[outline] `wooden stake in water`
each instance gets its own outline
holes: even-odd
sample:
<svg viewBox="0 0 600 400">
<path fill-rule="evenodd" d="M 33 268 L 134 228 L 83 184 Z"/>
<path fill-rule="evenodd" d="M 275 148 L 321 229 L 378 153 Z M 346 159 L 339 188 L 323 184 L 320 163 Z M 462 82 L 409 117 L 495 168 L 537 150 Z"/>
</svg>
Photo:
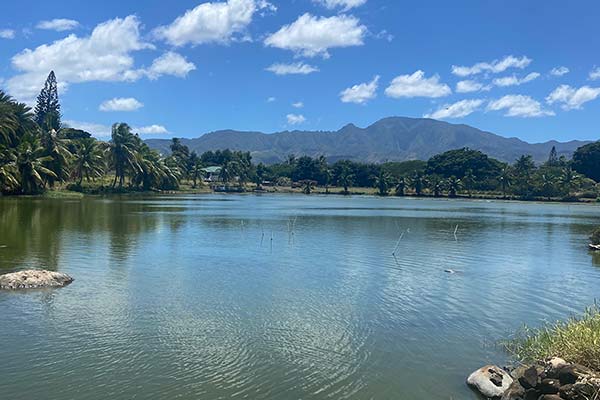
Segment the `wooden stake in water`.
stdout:
<svg viewBox="0 0 600 400">
<path fill-rule="evenodd" d="M 398 248 L 403 237 L 405 233 L 406 232 L 402 232 L 396 244 L 392 253 L 392 254 L 395 258 L 396 252 L 396 251 Z M 409 230 L 405 231 L 408 232 L 408 231 Z"/>
<path fill-rule="evenodd" d="M 457 230 L 458 232 L 459 225 L 457 224 L 454 231 L 453 236 L 454 234 L 455 241 L 458 241 L 457 234 Z"/>
</svg>

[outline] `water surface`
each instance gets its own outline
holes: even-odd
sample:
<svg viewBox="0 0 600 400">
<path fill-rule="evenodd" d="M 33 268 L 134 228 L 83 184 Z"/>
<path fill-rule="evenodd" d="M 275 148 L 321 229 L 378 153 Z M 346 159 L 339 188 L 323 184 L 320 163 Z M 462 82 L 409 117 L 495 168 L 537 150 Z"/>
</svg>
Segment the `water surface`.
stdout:
<svg viewBox="0 0 600 400">
<path fill-rule="evenodd" d="M 59 291 L 0 292 L 1 337 L 0 390 L 3 398 L 86 399 L 407 399 L 473 399 L 477 398 L 463 383 L 466 375 L 487 362 L 504 363 L 507 355 L 495 344 L 520 326 L 566 317 L 593 303 L 600 294 L 600 261 L 585 250 L 587 234 L 600 222 L 600 209 L 594 205 L 579 205 L 291 195 L 247 196 L 206 195 L 109 198 L 88 198 L 77 200 L 0 198 L 0 273 L 36 266 L 66 272 L 77 280 Z"/>
</svg>

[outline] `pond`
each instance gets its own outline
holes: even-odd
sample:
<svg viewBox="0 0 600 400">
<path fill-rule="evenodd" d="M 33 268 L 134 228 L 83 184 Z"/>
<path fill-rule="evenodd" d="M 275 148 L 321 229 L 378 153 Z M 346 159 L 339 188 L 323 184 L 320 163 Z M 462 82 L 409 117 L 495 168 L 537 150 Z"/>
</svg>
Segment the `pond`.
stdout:
<svg viewBox="0 0 600 400">
<path fill-rule="evenodd" d="M 498 344 L 524 323 L 536 325 L 580 312 L 600 295 L 600 261 L 587 251 L 587 236 L 600 222 L 599 206 L 482 201 L 287 195 L 177 195 L 70 199 L 0 198 L 0 273 L 36 266 L 71 274 L 76 282 L 63 289 L 0 293 L 1 337 L 0 390 L 4 398 L 85 399 L 408 399 L 477 399 L 464 382 L 469 373 L 488 362 L 501 364 L 510 360 Z"/>
</svg>

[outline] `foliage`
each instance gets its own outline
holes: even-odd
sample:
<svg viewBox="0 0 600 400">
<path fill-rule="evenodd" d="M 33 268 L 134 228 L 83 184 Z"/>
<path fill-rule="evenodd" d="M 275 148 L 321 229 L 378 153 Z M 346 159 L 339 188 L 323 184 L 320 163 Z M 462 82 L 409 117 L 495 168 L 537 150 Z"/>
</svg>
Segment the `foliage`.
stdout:
<svg viewBox="0 0 600 400">
<path fill-rule="evenodd" d="M 524 327 L 517 334 L 515 338 L 505 343 L 505 348 L 521 362 L 532 362 L 558 356 L 569 362 L 577 363 L 595 370 L 600 370 L 600 310 L 597 305 L 587 309 L 581 317 L 571 317 L 565 322 L 558 322 L 535 329 Z"/>
<path fill-rule="evenodd" d="M 52 129 L 59 130 L 61 126 L 61 120 L 60 105 L 58 95 L 58 87 L 56 77 L 53 70 L 51 71 L 48 76 L 44 86 L 37 98 L 37 103 L 34 110 L 35 118 L 35 122 L 43 129 L 48 131 Z"/>
<path fill-rule="evenodd" d="M 451 150 L 435 156 L 430 159 L 427 163 L 427 173 L 438 175 L 444 178 L 454 177 L 458 179 L 463 179 L 470 174 L 473 185 L 477 182 L 477 187 L 481 189 L 492 189 L 496 184 L 495 180 L 504 166 L 500 161 L 490 158 L 480 151 L 463 148 L 464 149 Z M 475 171 L 477 171 L 478 181 L 472 179 Z"/>
<path fill-rule="evenodd" d="M 582 146 L 573 153 L 572 166 L 574 170 L 600 183 L 600 141 L 599 141 Z"/>
</svg>

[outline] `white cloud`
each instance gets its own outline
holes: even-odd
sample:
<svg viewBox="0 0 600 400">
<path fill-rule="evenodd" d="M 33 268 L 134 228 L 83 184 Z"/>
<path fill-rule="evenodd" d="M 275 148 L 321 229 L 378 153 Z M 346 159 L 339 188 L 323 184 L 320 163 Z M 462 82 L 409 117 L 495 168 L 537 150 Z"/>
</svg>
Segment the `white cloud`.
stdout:
<svg viewBox="0 0 600 400">
<path fill-rule="evenodd" d="M 184 15 L 178 17 L 169 25 L 159 27 L 153 31 L 156 36 L 175 46 L 182 46 L 188 44 L 196 45 L 210 43 L 227 43 L 234 39 L 234 35 L 243 33 L 252 21 L 253 15 L 260 9 L 276 10 L 273 5 L 264 0 L 230 0 L 223 2 L 206 2 L 186 11 Z"/>
<path fill-rule="evenodd" d="M 329 9 L 341 8 L 343 11 L 347 11 L 353 8 L 366 4 L 367 0 L 313 0 L 317 3 L 319 3 Z"/>
<path fill-rule="evenodd" d="M 179 54 L 174 52 L 167 52 L 154 60 L 150 68 L 146 72 L 150 79 L 156 79 L 163 75 L 172 75 L 181 78 L 187 76 L 188 73 L 196 69 L 196 66 L 192 63 L 187 61 L 186 58 Z"/>
<path fill-rule="evenodd" d="M 515 75 L 498 78 L 494 79 L 493 82 L 496 86 L 505 87 L 512 86 L 516 86 L 533 81 L 541 76 L 538 72 L 533 72 L 520 79 Z"/>
<path fill-rule="evenodd" d="M 278 75 L 299 74 L 307 75 L 308 74 L 320 71 L 317 67 L 307 64 L 300 62 L 288 64 L 279 63 L 275 63 L 265 69 Z"/>
<path fill-rule="evenodd" d="M 569 68 L 568 68 L 564 66 L 559 66 L 561 67 L 557 67 L 553 68 L 550 72 L 550 75 L 559 77 L 564 75 L 570 72 Z"/>
<path fill-rule="evenodd" d="M 293 125 L 301 124 L 305 122 L 307 120 L 306 119 L 303 115 L 299 114 L 289 114 L 286 116 L 288 124 Z"/>
<path fill-rule="evenodd" d="M 600 67 L 595 67 L 589 74 L 589 79 L 592 80 L 596 80 L 600 79 Z"/>
<path fill-rule="evenodd" d="M 358 84 L 344 90 L 340 94 L 341 101 L 345 103 L 350 103 L 363 104 L 372 99 L 376 97 L 376 92 L 378 88 L 378 83 L 380 78 L 377 74 L 371 82 Z"/>
<path fill-rule="evenodd" d="M 59 89 L 64 90 L 69 83 L 76 83 L 94 81 L 134 81 L 144 75 L 141 71 L 134 69 L 134 59 L 130 53 L 144 49 L 153 48 L 151 44 L 142 41 L 139 30 L 140 23 L 136 16 L 128 16 L 107 21 L 96 26 L 90 36 L 80 38 L 73 34 L 52 43 L 39 46 L 33 50 L 26 49 L 12 57 L 12 66 L 22 73 L 8 80 L 8 89 L 11 94 L 23 101 L 31 100 L 38 94 L 49 71 L 54 70 L 59 81 Z"/>
<path fill-rule="evenodd" d="M 465 80 L 457 82 L 456 87 L 456 92 L 461 93 L 468 93 L 480 91 L 487 91 L 491 89 L 491 85 L 485 85 L 477 81 L 473 80 Z"/>
<path fill-rule="evenodd" d="M 522 95 L 507 95 L 499 99 L 492 101 L 488 104 L 487 109 L 489 111 L 495 111 L 506 110 L 505 116 L 512 117 L 533 117 L 552 116 L 556 114 L 552 111 L 543 109 L 541 103 L 528 96 Z"/>
<path fill-rule="evenodd" d="M 302 108 L 304 107 L 304 103 L 302 102 L 296 102 L 291 105 L 295 108 Z"/>
<path fill-rule="evenodd" d="M 564 110 L 581 109 L 584 103 L 594 100 L 600 96 L 600 88 L 593 88 L 588 86 L 584 86 L 576 89 L 568 85 L 561 85 L 552 92 L 545 100 L 550 104 L 559 103 Z"/>
<path fill-rule="evenodd" d="M 160 125 L 153 124 L 148 126 L 133 128 L 133 131 L 138 133 L 141 134 L 165 134 L 170 133 L 164 126 Z"/>
<path fill-rule="evenodd" d="M 99 107 L 100 111 L 108 112 L 119 111 L 125 111 L 125 112 L 138 110 L 144 106 L 141 102 L 134 98 L 115 98 L 108 100 L 104 101 Z"/>
<path fill-rule="evenodd" d="M 75 29 L 79 26 L 79 22 L 75 20 L 60 18 L 62 19 L 57 19 L 41 21 L 35 27 L 39 29 L 50 30 L 54 30 L 59 32 L 71 30 Z"/>
<path fill-rule="evenodd" d="M 452 92 L 449 86 L 439 82 L 439 76 L 435 75 L 430 78 L 425 78 L 424 72 L 419 70 L 410 75 L 401 75 L 393 79 L 389 87 L 385 91 L 386 95 L 393 98 L 398 98 L 405 97 L 409 98 L 414 97 L 427 97 L 434 98 L 443 97 L 451 94 Z"/>
<path fill-rule="evenodd" d="M 267 100 L 268 103 L 271 103 L 276 101 L 277 99 L 274 97 L 268 97 Z"/>
<path fill-rule="evenodd" d="M 16 33 L 14 30 L 10 29 L 0 29 L 0 38 L 3 39 L 14 39 L 16 35 Z"/>
<path fill-rule="evenodd" d="M 111 136 L 111 130 L 112 130 L 111 126 L 104 125 L 96 123 L 85 122 L 72 120 L 65 120 L 64 123 L 71 128 L 83 130 L 90 133 L 94 136 L 100 138 L 106 138 Z"/>
<path fill-rule="evenodd" d="M 306 12 L 294 22 L 284 26 L 278 31 L 265 38 L 265 45 L 272 47 L 294 51 L 298 55 L 309 57 L 321 56 L 325 58 L 329 57 L 328 49 L 339 47 L 362 46 L 367 29 L 358 19 L 352 16 L 343 15 L 328 17 L 316 17 Z"/>
<path fill-rule="evenodd" d="M 424 115 L 425 118 L 442 119 L 459 118 L 467 116 L 471 114 L 477 110 L 485 101 L 478 99 L 474 99 L 472 100 L 462 100 L 452 104 L 448 104 L 444 105 L 434 112 L 429 114 Z"/>
<path fill-rule="evenodd" d="M 525 56 L 518 58 L 511 55 L 501 60 L 495 60 L 491 62 L 481 62 L 471 66 L 460 66 L 452 65 L 452 73 L 458 76 L 464 77 L 485 72 L 496 73 L 500 73 L 510 68 L 517 68 L 522 69 L 528 66 L 532 60 Z"/>
</svg>

